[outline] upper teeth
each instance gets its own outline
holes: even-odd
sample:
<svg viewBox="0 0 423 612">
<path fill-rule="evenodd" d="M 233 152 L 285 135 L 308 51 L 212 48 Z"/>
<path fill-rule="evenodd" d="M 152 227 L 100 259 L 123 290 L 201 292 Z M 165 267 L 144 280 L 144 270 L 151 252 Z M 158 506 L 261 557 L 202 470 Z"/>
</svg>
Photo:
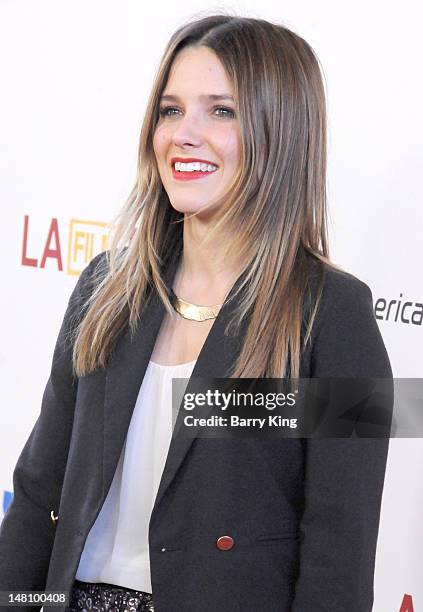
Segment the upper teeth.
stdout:
<svg viewBox="0 0 423 612">
<path fill-rule="evenodd" d="M 210 164 L 203 163 L 199 162 L 191 162 L 187 163 L 179 162 L 175 162 L 175 171 L 213 171 L 217 169 L 217 166 Z"/>
</svg>

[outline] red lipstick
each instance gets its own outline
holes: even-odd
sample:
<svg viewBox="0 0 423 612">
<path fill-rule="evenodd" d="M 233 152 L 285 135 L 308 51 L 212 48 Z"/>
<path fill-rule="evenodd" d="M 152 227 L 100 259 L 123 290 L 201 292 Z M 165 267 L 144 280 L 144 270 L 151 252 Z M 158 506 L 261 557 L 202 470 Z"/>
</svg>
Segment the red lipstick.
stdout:
<svg viewBox="0 0 423 612">
<path fill-rule="evenodd" d="M 186 163 L 191 162 L 198 162 L 218 166 L 212 162 L 208 160 L 197 158 L 190 157 L 185 158 L 179 157 L 172 157 L 171 160 L 172 171 L 173 177 L 177 180 L 182 181 L 195 180 L 193 179 L 203 178 L 214 173 L 218 169 L 216 166 L 216 170 L 210 171 L 175 171 L 175 163 L 178 162 Z"/>
</svg>

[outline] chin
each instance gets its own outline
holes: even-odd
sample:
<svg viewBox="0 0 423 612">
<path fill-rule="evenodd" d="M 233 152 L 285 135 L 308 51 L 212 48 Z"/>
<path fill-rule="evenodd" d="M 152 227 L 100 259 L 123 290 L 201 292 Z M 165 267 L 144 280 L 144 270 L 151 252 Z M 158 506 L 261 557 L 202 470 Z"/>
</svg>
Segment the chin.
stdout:
<svg viewBox="0 0 423 612">
<path fill-rule="evenodd" d="M 177 211 L 181 213 L 192 214 L 190 213 L 195 213 L 201 210 L 203 206 L 206 206 L 206 203 L 202 204 L 194 203 L 191 204 L 186 202 L 173 202 L 170 199 L 170 203 L 172 207 L 173 208 Z M 210 211 L 206 211 L 207 213 Z"/>
<path fill-rule="evenodd" d="M 185 203 L 181 204 L 170 202 L 173 209 L 178 212 L 183 213 L 187 213 L 187 214 L 195 212 L 198 210 L 198 207 L 193 206 L 189 206 L 191 205 Z"/>
</svg>

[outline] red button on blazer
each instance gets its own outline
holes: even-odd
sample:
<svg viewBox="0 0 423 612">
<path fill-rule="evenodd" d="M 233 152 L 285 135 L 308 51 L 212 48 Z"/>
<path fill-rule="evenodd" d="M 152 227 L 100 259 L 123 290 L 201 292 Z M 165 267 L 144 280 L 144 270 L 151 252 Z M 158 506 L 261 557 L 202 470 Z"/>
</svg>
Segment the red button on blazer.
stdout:
<svg viewBox="0 0 423 612">
<path fill-rule="evenodd" d="M 234 541 L 232 537 L 230 536 L 225 535 L 220 537 L 216 540 L 216 545 L 218 549 L 223 550 L 230 550 L 234 545 Z"/>
</svg>

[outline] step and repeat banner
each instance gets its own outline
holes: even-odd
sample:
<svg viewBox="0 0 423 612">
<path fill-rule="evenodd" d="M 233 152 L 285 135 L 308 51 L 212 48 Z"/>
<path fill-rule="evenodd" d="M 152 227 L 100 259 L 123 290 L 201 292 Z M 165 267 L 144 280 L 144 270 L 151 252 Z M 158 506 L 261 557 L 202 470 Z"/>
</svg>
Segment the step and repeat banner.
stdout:
<svg viewBox="0 0 423 612">
<path fill-rule="evenodd" d="M 169 1 L 156 6 L 134 0 L 77 2 L 0 0 L 0 53 L 2 93 L 0 99 L 0 191 L 2 218 L 2 340 L 0 347 L 2 402 L 0 413 L 1 456 L 0 465 L 1 519 L 13 496 L 12 477 L 13 467 L 38 415 L 57 336 L 68 299 L 82 269 L 98 253 L 106 249 L 110 223 L 129 194 L 136 176 L 138 137 L 149 91 L 162 53 L 171 33 L 191 16 L 219 11 L 271 20 L 293 29 L 311 44 L 323 65 L 328 101 L 329 157 L 328 179 L 331 257 L 335 262 L 368 284 L 372 290 L 375 314 L 397 378 L 423 378 L 422 340 L 423 298 L 421 259 L 423 216 L 421 202 L 422 87 L 419 75 L 421 48 L 417 3 L 356 2 L 348 4 L 323 1 L 288 0 L 282 4 L 267 0 L 258 5 L 252 1 L 219 5 L 191 1 L 177 7 Z M 423 545 L 423 440 L 416 438 L 391 439 L 382 507 L 375 576 L 374 612 L 423 612 L 423 584 L 421 578 L 421 549 Z"/>
</svg>

